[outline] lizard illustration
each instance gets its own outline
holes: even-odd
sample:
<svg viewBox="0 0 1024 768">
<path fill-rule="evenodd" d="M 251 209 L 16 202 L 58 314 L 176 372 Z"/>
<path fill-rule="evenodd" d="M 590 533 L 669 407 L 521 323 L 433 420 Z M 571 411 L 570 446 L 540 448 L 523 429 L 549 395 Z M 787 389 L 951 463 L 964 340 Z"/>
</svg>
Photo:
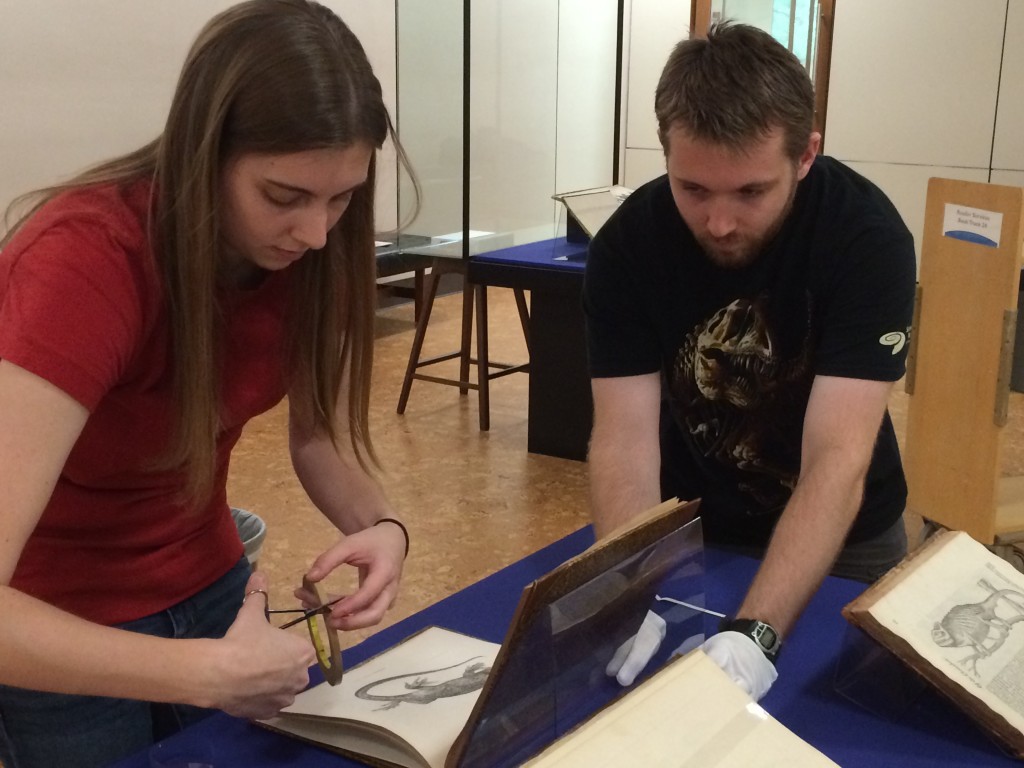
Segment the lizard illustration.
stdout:
<svg viewBox="0 0 1024 768">
<path fill-rule="evenodd" d="M 364 700 L 385 702 L 379 709 L 383 710 L 395 708 L 402 703 L 429 704 L 437 699 L 458 696 L 481 689 L 491 668 L 480 662 L 469 664 L 477 656 L 447 667 L 429 671 L 409 673 L 386 678 L 369 683 L 356 691 L 355 696 Z M 373 688 L 407 677 L 416 678 L 404 684 L 408 692 L 392 695 L 382 695 L 370 693 Z M 433 685 L 426 676 L 453 669 L 468 664 L 461 675 Z"/>
</svg>

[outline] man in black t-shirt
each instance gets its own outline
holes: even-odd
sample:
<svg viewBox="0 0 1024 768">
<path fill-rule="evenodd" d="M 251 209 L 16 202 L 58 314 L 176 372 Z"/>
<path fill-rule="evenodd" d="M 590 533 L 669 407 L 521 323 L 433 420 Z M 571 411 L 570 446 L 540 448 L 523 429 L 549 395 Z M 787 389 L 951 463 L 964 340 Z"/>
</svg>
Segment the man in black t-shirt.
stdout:
<svg viewBox="0 0 1024 768">
<path fill-rule="evenodd" d="M 817 155 L 821 135 L 812 131 L 813 89 L 800 62 L 767 34 L 745 25 L 719 24 L 702 40 L 686 40 L 675 48 L 659 81 L 655 105 L 668 173 L 635 191 L 593 239 L 588 259 L 584 296 L 595 415 L 589 457 L 595 529 L 601 536 L 666 497 L 699 498 L 706 537 L 763 557 L 763 562 L 734 619 L 705 644 L 707 652 L 758 698 L 776 678 L 773 663 L 780 642 L 828 572 L 872 581 L 901 559 L 907 548 L 902 516 L 907 490 L 887 403 L 892 385 L 904 372 L 916 270 L 913 239 L 889 200 L 874 185 L 834 160 Z M 655 642 L 642 635 L 664 630 L 651 614 L 618 676 L 630 682 Z"/>
</svg>

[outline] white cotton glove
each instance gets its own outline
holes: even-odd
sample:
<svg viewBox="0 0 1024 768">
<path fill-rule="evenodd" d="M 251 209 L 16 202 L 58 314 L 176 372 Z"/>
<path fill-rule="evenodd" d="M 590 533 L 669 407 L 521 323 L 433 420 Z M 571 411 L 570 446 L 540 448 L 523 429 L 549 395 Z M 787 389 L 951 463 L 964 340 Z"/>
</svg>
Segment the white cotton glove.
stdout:
<svg viewBox="0 0 1024 768">
<path fill-rule="evenodd" d="M 663 618 L 652 611 L 648 611 L 637 633 L 620 645 L 606 667 L 606 675 L 615 677 L 621 686 L 630 686 L 657 652 L 666 635 L 667 625 Z"/>
<path fill-rule="evenodd" d="M 775 667 L 767 658 L 754 640 L 743 634 L 733 631 L 723 631 L 705 641 L 702 647 L 703 651 L 725 671 L 732 680 L 736 683 L 756 701 L 760 700 L 768 691 L 778 676 Z"/>
</svg>

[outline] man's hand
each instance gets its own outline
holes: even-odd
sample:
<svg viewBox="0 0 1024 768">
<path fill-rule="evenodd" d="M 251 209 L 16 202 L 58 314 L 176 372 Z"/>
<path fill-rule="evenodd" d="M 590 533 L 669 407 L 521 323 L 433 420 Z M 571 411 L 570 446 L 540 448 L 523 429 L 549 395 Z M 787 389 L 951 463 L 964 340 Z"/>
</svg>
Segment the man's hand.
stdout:
<svg viewBox="0 0 1024 768">
<path fill-rule="evenodd" d="M 666 635 L 667 627 L 663 618 L 652 611 L 648 611 L 637 633 L 619 646 L 606 668 L 606 675 L 615 677 L 621 686 L 630 686 L 657 652 Z"/>
<path fill-rule="evenodd" d="M 705 641 L 702 647 L 705 653 L 729 675 L 732 680 L 736 683 L 756 701 L 761 699 L 768 691 L 778 676 L 776 669 L 753 640 L 745 635 L 735 631 L 726 631 L 717 634 Z"/>
</svg>

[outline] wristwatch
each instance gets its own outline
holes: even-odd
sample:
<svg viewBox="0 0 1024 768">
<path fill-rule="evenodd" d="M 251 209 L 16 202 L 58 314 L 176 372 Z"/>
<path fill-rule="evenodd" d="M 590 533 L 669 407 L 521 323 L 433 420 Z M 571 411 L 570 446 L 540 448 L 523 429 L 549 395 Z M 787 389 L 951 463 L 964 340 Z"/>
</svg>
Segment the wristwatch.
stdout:
<svg viewBox="0 0 1024 768">
<path fill-rule="evenodd" d="M 781 647 L 781 639 L 779 633 L 771 625 L 759 620 L 726 618 L 720 623 L 719 631 L 734 631 L 750 637 L 758 646 L 771 663 L 775 664 Z"/>
</svg>

